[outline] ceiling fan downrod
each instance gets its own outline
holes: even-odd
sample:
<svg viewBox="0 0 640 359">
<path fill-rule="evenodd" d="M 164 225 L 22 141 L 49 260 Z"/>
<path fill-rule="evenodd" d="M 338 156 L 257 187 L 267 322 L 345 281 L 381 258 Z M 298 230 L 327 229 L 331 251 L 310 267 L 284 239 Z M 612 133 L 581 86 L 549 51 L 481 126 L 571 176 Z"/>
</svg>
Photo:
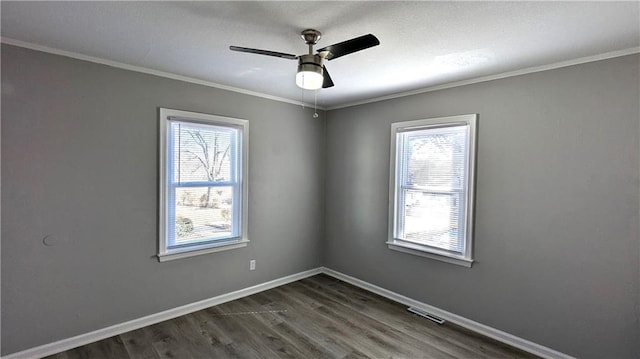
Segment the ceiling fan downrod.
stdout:
<svg viewBox="0 0 640 359">
<path fill-rule="evenodd" d="M 309 55 L 313 54 L 313 46 L 319 41 L 322 36 L 321 32 L 314 29 L 306 29 L 301 32 L 301 36 L 302 38 L 308 46 L 309 48 Z"/>
</svg>

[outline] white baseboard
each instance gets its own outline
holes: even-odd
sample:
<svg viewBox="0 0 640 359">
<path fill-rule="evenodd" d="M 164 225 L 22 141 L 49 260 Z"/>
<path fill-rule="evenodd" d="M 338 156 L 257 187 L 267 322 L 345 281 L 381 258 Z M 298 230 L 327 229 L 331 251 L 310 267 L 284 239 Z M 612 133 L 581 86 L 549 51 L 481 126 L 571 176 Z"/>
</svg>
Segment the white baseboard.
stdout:
<svg viewBox="0 0 640 359">
<path fill-rule="evenodd" d="M 217 305 L 264 291 L 318 274 L 323 273 L 392 300 L 409 306 L 418 308 L 451 322 L 481 334 L 544 358 L 576 359 L 568 355 L 463 317 L 415 300 L 356 278 L 325 267 L 319 267 L 225 294 L 185 305 L 94 331 L 4 356 L 2 359 L 14 359 L 39 358 L 51 355 L 77 347 L 171 319 Z"/>
<path fill-rule="evenodd" d="M 325 274 L 384 297 L 411 307 L 415 307 L 428 312 L 436 316 L 483 335 L 544 358 L 565 359 L 576 359 L 573 357 L 555 350 L 499 330 L 474 321 L 413 299 L 356 278 L 322 266 L 321 271 Z"/>
<path fill-rule="evenodd" d="M 62 352 L 70 349 L 148 326 L 217 305 L 264 291 L 321 273 L 321 268 L 317 268 L 287 276 L 267 282 L 182 306 L 171 309 L 94 331 L 11 354 L 2 357 L 2 359 L 14 359 L 39 358 Z"/>
</svg>

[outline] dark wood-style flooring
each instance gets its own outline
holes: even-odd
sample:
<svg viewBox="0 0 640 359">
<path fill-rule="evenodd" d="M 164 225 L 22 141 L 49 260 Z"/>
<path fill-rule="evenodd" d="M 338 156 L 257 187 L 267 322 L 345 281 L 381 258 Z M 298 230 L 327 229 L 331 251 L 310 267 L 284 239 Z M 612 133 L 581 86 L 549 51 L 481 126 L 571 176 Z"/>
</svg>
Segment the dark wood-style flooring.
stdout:
<svg viewBox="0 0 640 359">
<path fill-rule="evenodd" d="M 406 311 L 405 306 L 325 275 L 318 275 L 273 289 L 80 347 L 48 357 L 54 359 L 89 358 L 181 358 L 415 358 L 536 358 L 534 356 L 450 323 L 440 325 Z"/>
</svg>

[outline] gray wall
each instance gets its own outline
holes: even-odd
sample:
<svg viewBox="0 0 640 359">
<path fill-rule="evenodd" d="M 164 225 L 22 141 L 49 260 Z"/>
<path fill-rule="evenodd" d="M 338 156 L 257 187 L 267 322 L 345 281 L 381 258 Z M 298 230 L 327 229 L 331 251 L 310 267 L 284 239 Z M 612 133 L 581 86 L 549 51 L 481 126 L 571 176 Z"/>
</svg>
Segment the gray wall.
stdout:
<svg viewBox="0 0 640 359">
<path fill-rule="evenodd" d="M 4 45 L 2 49 L 2 262 L 2 355 L 77 335 L 320 266 L 324 225 L 324 121 L 311 118 L 311 112 L 297 106 Z M 157 247 L 158 107 L 165 107 L 242 118 L 250 121 L 249 236 L 251 243 L 245 248 L 161 263 L 153 258 Z M 257 271 L 248 271 L 248 259 L 257 259 Z M 53 246 L 44 246 L 42 240 L 47 235 L 54 236 Z"/>
<path fill-rule="evenodd" d="M 584 357 L 640 357 L 639 242 L 639 57 L 635 55 L 406 97 L 328 112 L 327 126 L 326 233 L 325 266 L 435 306 L 569 354 Z M 387 234 L 390 123 L 394 122 L 467 113 L 479 113 L 479 128 L 476 195 L 475 264 L 471 269 L 390 250 L 385 245 Z"/>
<path fill-rule="evenodd" d="M 640 357 L 640 249 L 638 237 L 639 191 L 639 56 L 632 56 L 412 96 L 328 112 L 326 121 L 311 119 L 311 112 L 297 106 L 2 45 L 2 288 L 2 355 L 80 334 L 322 265 L 561 351 L 583 357 Z M 154 260 L 157 243 L 157 107 L 166 107 L 248 119 L 251 123 L 249 247 L 163 263 Z M 475 265 L 470 269 L 386 249 L 390 122 L 466 113 L 479 113 Z M 248 272 L 248 259 L 257 259 L 258 271 Z M 54 235 L 53 246 L 42 245 L 43 236 Z"/>
</svg>

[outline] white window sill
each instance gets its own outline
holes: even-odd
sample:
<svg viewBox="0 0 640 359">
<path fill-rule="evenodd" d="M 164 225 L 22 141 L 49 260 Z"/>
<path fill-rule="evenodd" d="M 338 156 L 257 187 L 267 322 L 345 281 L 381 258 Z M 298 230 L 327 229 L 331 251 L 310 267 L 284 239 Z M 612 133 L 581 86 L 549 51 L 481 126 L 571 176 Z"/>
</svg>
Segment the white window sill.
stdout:
<svg viewBox="0 0 640 359">
<path fill-rule="evenodd" d="M 394 240 L 386 241 L 389 249 L 424 257 L 458 265 L 471 268 L 474 261 L 471 259 L 465 258 L 461 256 L 456 256 L 445 252 L 439 253 L 431 251 L 432 250 L 427 251 L 426 247 L 416 244 L 412 244 L 412 243 Z"/>
<path fill-rule="evenodd" d="M 205 254 L 229 250 L 246 247 L 250 240 L 242 239 L 244 240 L 223 242 L 198 248 L 183 248 L 168 250 L 164 253 L 158 254 L 158 261 L 161 262 L 190 257 Z"/>
</svg>

